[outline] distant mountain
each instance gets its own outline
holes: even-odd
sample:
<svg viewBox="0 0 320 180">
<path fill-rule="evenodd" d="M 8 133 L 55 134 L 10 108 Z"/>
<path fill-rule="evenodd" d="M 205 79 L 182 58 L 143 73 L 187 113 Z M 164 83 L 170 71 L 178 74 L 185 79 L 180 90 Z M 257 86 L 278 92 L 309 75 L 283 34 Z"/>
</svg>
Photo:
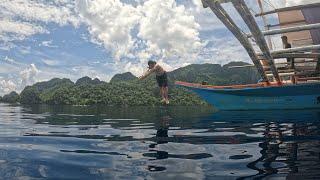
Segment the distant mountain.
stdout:
<svg viewBox="0 0 320 180">
<path fill-rule="evenodd" d="M 36 91 L 42 92 L 46 90 L 54 89 L 63 85 L 67 85 L 71 86 L 75 84 L 69 79 L 65 78 L 62 79 L 58 78 L 54 78 L 48 81 L 40 82 L 39 82 L 31 86 L 34 87 L 36 89 L 38 90 Z"/>
<path fill-rule="evenodd" d="M 10 103 L 18 103 L 20 101 L 20 97 L 18 93 L 14 91 L 12 91 L 12 92 L 6 95 L 5 95 L 1 98 L 1 102 Z"/>
<path fill-rule="evenodd" d="M 84 77 L 83 77 L 77 80 L 75 84 L 78 86 L 81 85 L 96 85 L 104 83 L 105 82 L 101 81 L 97 78 L 93 79 L 87 76 L 86 76 Z"/>
<path fill-rule="evenodd" d="M 114 75 L 110 81 L 110 83 L 118 82 L 123 81 L 129 81 L 139 79 L 130 72 L 125 72 L 127 73 L 118 74 Z"/>
<path fill-rule="evenodd" d="M 195 83 L 200 83 L 204 81 L 208 82 L 209 84 L 216 85 L 222 85 L 243 84 L 247 84 L 256 83 L 259 79 L 259 75 L 254 67 L 236 68 L 228 68 L 231 66 L 238 66 L 249 65 L 248 63 L 240 62 L 232 62 L 223 66 L 216 64 L 193 64 L 173 71 L 168 73 L 169 78 L 173 81 L 185 81 Z"/>
<path fill-rule="evenodd" d="M 11 93 L 3 97 L 3 101 L 9 102 L 19 102 L 23 104 L 58 104 L 81 105 L 103 104 L 108 105 L 134 106 L 137 105 L 160 105 L 159 89 L 155 80 L 154 74 L 144 80 L 138 80 L 133 74 L 129 73 L 118 74 L 113 77 L 109 83 L 87 77 L 81 78 L 74 83 L 68 79 L 61 79 L 55 78 L 49 81 L 37 83 L 31 86 L 27 86 L 21 93 L 20 96 L 16 93 Z M 239 62 L 233 62 L 223 66 L 216 64 L 195 64 L 180 68 L 168 73 L 169 83 L 169 94 L 172 105 L 203 105 L 207 103 L 194 94 L 182 88 L 174 86 L 174 81 L 184 81 L 198 83 L 205 81 L 213 85 L 247 84 L 256 83 L 259 78 L 257 71 L 253 67 L 237 68 L 230 68 L 230 66 L 237 66 L 248 65 L 247 63 Z"/>
<path fill-rule="evenodd" d="M 49 93 L 61 87 L 70 87 L 74 86 L 74 84 L 70 79 L 64 78 L 63 79 L 57 78 L 50 79 L 52 80 L 37 83 L 31 86 L 29 86 L 25 87 L 23 91 L 20 94 L 20 102 L 23 104 L 37 104 L 42 103 L 42 99 L 41 99 L 40 95 L 43 94 Z"/>
</svg>

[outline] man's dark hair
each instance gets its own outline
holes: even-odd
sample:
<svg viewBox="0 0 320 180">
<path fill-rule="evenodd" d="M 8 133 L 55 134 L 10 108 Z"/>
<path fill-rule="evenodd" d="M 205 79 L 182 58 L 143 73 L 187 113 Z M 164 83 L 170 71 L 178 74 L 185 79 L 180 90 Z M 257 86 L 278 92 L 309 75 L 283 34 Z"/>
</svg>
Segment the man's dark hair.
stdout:
<svg viewBox="0 0 320 180">
<path fill-rule="evenodd" d="M 286 36 L 282 36 L 281 39 L 289 40 L 288 39 L 288 37 Z"/>
<path fill-rule="evenodd" d="M 156 61 L 154 61 L 150 60 L 149 62 L 148 60 L 148 65 L 155 64 L 156 64 Z"/>
</svg>

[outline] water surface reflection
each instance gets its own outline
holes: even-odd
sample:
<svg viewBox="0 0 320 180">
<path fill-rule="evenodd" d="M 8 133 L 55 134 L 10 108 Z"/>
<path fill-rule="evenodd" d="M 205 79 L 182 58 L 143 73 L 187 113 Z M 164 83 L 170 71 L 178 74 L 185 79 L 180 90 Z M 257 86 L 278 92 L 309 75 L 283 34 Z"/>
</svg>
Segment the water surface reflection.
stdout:
<svg viewBox="0 0 320 180">
<path fill-rule="evenodd" d="M 227 178 L 231 179 L 278 178 L 315 179 L 320 176 L 320 138 L 319 129 L 320 114 L 319 110 L 296 111 L 220 112 L 214 112 L 211 108 L 199 107 L 135 107 L 131 108 L 103 107 L 42 106 L 31 106 L 25 107 L 0 104 L 0 176 L 6 179 L 19 178 L 46 178 L 107 179 L 192 179 Z"/>
</svg>

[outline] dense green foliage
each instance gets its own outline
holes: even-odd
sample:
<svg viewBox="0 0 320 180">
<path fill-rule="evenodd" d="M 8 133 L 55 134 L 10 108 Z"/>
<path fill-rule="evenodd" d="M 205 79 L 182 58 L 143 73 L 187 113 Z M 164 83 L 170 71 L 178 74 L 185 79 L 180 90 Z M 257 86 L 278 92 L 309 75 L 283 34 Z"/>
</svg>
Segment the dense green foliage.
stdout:
<svg viewBox="0 0 320 180">
<path fill-rule="evenodd" d="M 191 65 L 178 69 L 174 71 L 169 74 L 169 78 L 176 81 L 184 81 L 198 83 L 205 81 L 213 85 L 223 85 L 242 84 L 255 83 L 259 80 L 259 76 L 257 72 L 254 67 L 238 68 L 228 68 L 232 66 L 236 66 L 247 65 L 247 63 L 239 62 L 232 62 L 228 64 L 223 66 L 216 64 L 195 64 Z"/>
<path fill-rule="evenodd" d="M 14 91 L 12 91 L 12 92 L 8 94 L 3 96 L 1 100 L 2 102 L 11 103 L 18 103 L 20 101 L 20 97 L 19 94 Z"/>
<path fill-rule="evenodd" d="M 137 80 L 137 77 L 135 76 L 130 72 L 128 72 L 121 74 L 116 74 L 115 77 L 114 75 L 110 81 L 110 83 L 114 83 L 122 81 L 126 81 Z"/>
<path fill-rule="evenodd" d="M 92 79 L 90 77 L 86 76 L 84 77 L 83 77 L 77 80 L 75 84 L 79 86 L 80 85 L 86 85 L 90 84 L 91 85 L 96 85 L 104 83 L 102 82 L 104 81 L 100 81 L 98 78 Z"/>
<path fill-rule="evenodd" d="M 20 94 L 21 98 L 16 94 L 11 93 L 3 97 L 8 99 L 19 101 L 23 104 L 56 104 L 79 105 L 91 105 L 95 104 L 116 105 L 126 106 L 143 105 L 160 105 L 159 89 L 153 76 L 151 76 L 142 81 L 139 80 L 130 73 L 116 74 L 109 83 L 87 77 L 81 78 L 75 83 L 68 79 L 61 79 L 55 78 L 49 81 L 37 83 L 32 86 L 26 87 Z M 244 84 L 257 82 L 258 78 L 257 72 L 252 68 L 246 68 L 230 69 L 229 66 L 243 65 L 246 63 L 238 62 L 234 62 L 224 66 L 213 64 L 191 65 L 184 67 L 168 73 L 169 83 L 169 93 L 171 105 L 205 105 L 206 103 L 196 95 L 182 88 L 173 86 L 175 81 L 184 81 L 198 83 L 205 81 L 210 84 L 217 85 Z"/>
</svg>

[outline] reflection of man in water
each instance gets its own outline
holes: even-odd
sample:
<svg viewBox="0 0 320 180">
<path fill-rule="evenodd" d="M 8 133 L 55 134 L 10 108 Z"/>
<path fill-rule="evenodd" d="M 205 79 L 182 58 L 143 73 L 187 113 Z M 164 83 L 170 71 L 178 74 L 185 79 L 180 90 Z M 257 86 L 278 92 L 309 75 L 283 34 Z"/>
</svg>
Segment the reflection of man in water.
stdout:
<svg viewBox="0 0 320 180">
<path fill-rule="evenodd" d="M 160 139 L 156 142 L 159 144 L 168 143 L 168 141 L 166 140 L 168 137 L 169 122 L 170 118 L 169 116 L 163 116 L 160 121 L 160 125 L 158 129 L 157 128 L 157 132 L 156 137 Z"/>
<path fill-rule="evenodd" d="M 154 152 L 156 153 L 145 153 L 144 156 L 153 157 L 157 159 L 166 159 L 169 157 L 169 153 L 165 151 L 154 150 L 153 147 L 154 148 L 159 144 L 163 144 L 168 143 L 168 133 L 170 116 L 166 115 L 160 118 L 159 127 L 158 125 L 155 139 L 156 137 L 155 143 L 150 144 L 148 148 L 152 148 L 152 149 L 148 151 Z M 147 169 L 150 171 L 162 171 L 166 170 L 166 168 L 161 166 L 149 165 Z"/>
<path fill-rule="evenodd" d="M 168 134 L 169 124 L 170 116 L 166 115 L 166 116 L 161 117 L 159 124 L 158 128 L 157 126 L 156 139 L 156 144 L 150 144 L 149 148 L 156 148 L 154 147 L 158 144 L 161 144 L 168 143 L 167 138 L 168 138 Z"/>
</svg>

